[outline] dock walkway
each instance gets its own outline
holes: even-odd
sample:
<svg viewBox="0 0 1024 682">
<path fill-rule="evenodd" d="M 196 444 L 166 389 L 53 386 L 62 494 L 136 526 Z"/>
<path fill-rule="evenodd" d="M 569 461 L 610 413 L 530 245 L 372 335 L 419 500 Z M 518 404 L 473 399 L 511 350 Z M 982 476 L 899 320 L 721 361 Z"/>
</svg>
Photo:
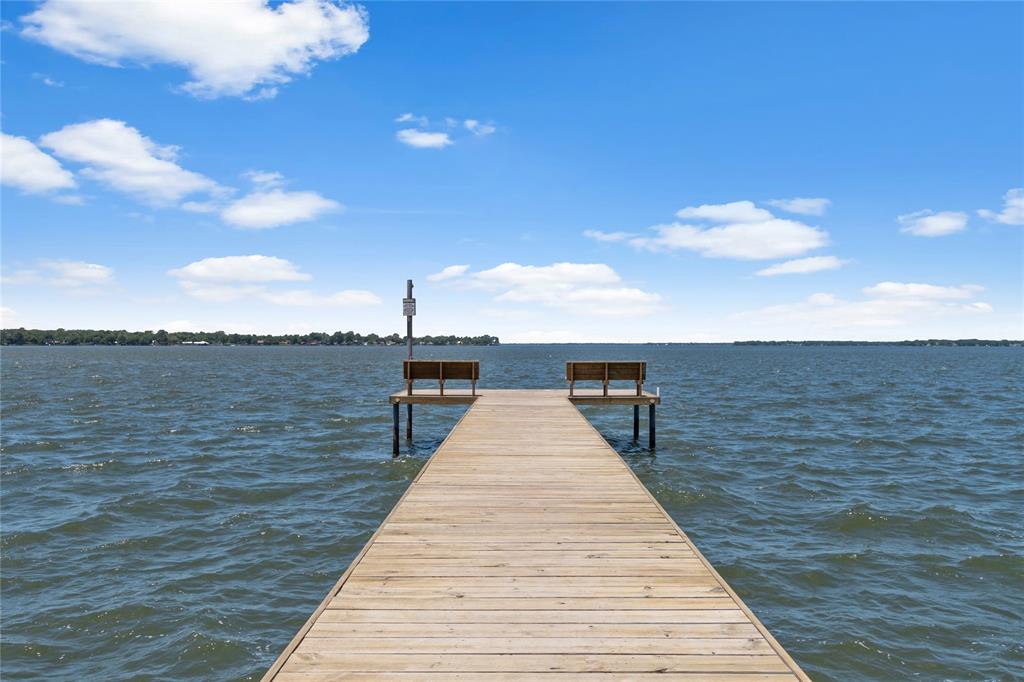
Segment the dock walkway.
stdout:
<svg viewBox="0 0 1024 682">
<path fill-rule="evenodd" d="M 311 682 L 325 680 L 523 680 L 600 679 L 713 680 L 717 682 L 808 680 L 806 676 L 669 517 L 620 458 L 561 391 L 535 390 L 483 390 L 359 555 L 264 677 L 279 682 Z"/>
</svg>

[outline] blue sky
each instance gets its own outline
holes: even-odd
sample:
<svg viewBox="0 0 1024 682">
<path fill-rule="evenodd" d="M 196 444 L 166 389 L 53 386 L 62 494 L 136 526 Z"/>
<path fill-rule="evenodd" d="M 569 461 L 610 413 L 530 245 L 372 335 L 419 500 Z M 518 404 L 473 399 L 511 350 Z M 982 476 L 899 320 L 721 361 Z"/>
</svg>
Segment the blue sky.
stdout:
<svg viewBox="0 0 1024 682">
<path fill-rule="evenodd" d="M 1022 338 L 1024 225 L 1024 6 L 1018 3 L 403 4 L 338 5 L 319 0 L 278 3 L 71 3 L 50 1 L 38 4 L 3 2 L 3 79 L 2 302 L 5 326 L 301 332 L 315 330 L 400 331 L 405 278 L 417 281 L 418 333 L 494 333 L 509 341 L 727 341 L 737 339 L 891 339 L 941 337 Z"/>
</svg>

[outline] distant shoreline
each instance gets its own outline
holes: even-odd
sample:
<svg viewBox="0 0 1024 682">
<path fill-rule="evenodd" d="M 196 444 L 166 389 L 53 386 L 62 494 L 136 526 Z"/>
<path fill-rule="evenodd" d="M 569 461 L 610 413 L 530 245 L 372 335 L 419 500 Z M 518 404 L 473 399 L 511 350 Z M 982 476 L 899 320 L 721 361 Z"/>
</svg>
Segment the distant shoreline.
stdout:
<svg viewBox="0 0 1024 682">
<path fill-rule="evenodd" d="M 342 332 L 314 332 L 306 334 L 237 334 L 220 331 L 208 332 L 127 331 L 120 330 L 57 329 L 49 330 L 17 328 L 0 330 L 0 345 L 69 346 L 164 346 L 182 345 L 215 346 L 247 345 L 260 346 L 296 345 L 311 346 L 393 346 L 406 344 L 405 337 L 398 334 L 380 335 L 375 333 L 363 334 L 350 331 Z M 414 337 L 414 345 L 470 345 L 475 346 L 500 345 L 499 338 L 491 335 L 461 336 L 448 335 L 428 336 Z"/>
<path fill-rule="evenodd" d="M 405 344 L 405 338 L 397 334 L 381 335 L 371 333 L 365 335 L 353 332 L 319 332 L 297 335 L 249 334 L 231 334 L 223 332 L 167 332 L 163 330 L 134 332 L 122 330 L 44 330 L 19 328 L 0 330 L 0 345 L 11 346 L 249 346 L 400 346 Z M 504 345 L 649 345 L 668 346 L 681 345 L 780 346 L 898 346 L 921 347 L 1024 347 L 1024 340 L 954 339 L 919 339 L 893 341 L 815 340 L 704 342 L 650 342 L 616 343 L 598 342 L 510 343 Z M 445 335 L 414 337 L 414 346 L 493 346 L 502 345 L 498 337 L 490 335 L 466 336 Z"/>
</svg>

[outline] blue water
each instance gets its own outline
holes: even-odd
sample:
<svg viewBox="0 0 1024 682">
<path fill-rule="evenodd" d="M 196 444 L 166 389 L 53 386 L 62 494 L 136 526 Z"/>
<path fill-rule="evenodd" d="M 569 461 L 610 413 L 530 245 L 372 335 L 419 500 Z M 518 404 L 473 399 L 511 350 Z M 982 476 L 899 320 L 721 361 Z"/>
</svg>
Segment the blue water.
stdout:
<svg viewBox="0 0 1024 682">
<path fill-rule="evenodd" d="M 4 347 L 0 356 L 2 399 L 2 675 L 4 679 L 258 679 L 365 542 L 460 415 L 461 408 L 420 408 L 416 415 L 416 441 L 392 461 L 387 393 L 400 387 L 401 348 L 257 347 L 84 348 Z M 587 408 L 587 415 L 790 653 L 815 680 L 1007 680 L 1024 678 L 1024 465 L 1024 353 L 1018 348 L 536 346 L 421 348 L 417 356 L 480 358 L 485 387 L 557 387 L 565 359 L 646 359 L 650 386 L 662 391 L 656 454 L 631 443 L 630 408 Z"/>
</svg>

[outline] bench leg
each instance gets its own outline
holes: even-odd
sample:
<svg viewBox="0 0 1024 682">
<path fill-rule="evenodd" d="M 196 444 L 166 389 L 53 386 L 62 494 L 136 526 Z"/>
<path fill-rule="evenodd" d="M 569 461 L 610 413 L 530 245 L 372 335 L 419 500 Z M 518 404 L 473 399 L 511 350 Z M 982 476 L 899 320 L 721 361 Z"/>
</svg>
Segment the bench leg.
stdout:
<svg viewBox="0 0 1024 682">
<path fill-rule="evenodd" d="M 639 412 L 639 405 L 633 405 L 633 441 L 636 442 L 639 440 L 640 421 Z"/>
<path fill-rule="evenodd" d="M 407 381 L 407 395 L 411 396 L 412 394 L 413 396 L 413 382 L 411 381 Z"/>
<path fill-rule="evenodd" d="M 440 396 L 444 396 L 444 380 L 439 380 L 439 394 Z"/>
<path fill-rule="evenodd" d="M 408 402 L 407 407 L 406 439 L 411 440 L 413 436 L 413 404 Z"/>
<path fill-rule="evenodd" d="M 606 380 L 603 384 L 603 396 L 608 396 L 608 383 Z"/>
<path fill-rule="evenodd" d="M 472 380 L 471 383 L 471 395 L 474 396 L 476 395 L 476 380 Z"/>
<path fill-rule="evenodd" d="M 649 408 L 649 448 L 653 450 L 656 448 L 656 407 L 654 403 L 650 403 Z"/>
<path fill-rule="evenodd" d="M 570 381 L 569 384 L 569 395 L 570 397 L 574 395 L 574 381 Z"/>
<path fill-rule="evenodd" d="M 399 448 L 399 403 L 396 402 L 392 404 L 393 410 L 393 432 L 392 453 L 393 457 L 397 457 L 400 453 Z"/>
</svg>

